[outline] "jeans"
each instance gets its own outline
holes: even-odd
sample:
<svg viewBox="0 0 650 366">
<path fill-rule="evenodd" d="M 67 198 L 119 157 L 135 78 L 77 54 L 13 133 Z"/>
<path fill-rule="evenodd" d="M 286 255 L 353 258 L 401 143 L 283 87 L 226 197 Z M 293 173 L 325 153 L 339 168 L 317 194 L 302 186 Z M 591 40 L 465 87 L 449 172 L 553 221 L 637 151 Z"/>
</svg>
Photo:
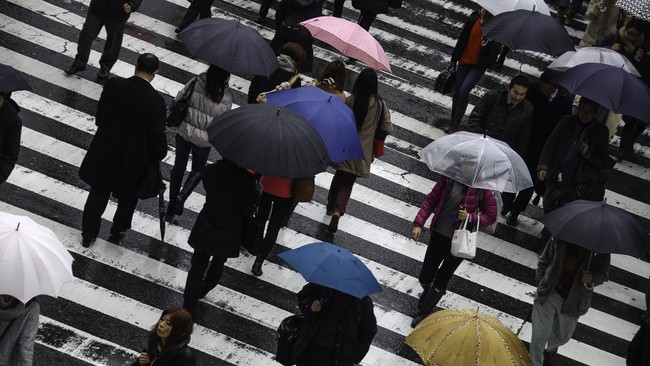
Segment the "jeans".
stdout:
<svg viewBox="0 0 650 366">
<path fill-rule="evenodd" d="M 458 64 L 455 84 L 455 90 L 453 99 L 461 103 L 467 103 L 469 98 L 470 93 L 484 74 L 485 70 L 480 68 L 478 65 L 472 65 Z"/>
<path fill-rule="evenodd" d="M 200 147 L 186 140 L 178 134 L 175 135 L 175 146 L 176 152 L 174 165 L 171 171 L 171 175 L 172 179 L 176 179 L 178 182 L 182 180 L 189 158 L 190 152 L 192 155 L 192 166 L 191 173 L 196 174 L 201 173 L 206 166 L 211 147 Z"/>
</svg>

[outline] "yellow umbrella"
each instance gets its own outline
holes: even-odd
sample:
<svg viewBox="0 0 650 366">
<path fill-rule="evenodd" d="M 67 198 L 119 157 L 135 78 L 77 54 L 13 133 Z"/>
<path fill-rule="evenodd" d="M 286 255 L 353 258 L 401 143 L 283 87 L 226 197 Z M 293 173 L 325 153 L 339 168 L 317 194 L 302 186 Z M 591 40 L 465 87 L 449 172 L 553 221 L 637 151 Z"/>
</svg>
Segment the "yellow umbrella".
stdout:
<svg viewBox="0 0 650 366">
<path fill-rule="evenodd" d="M 485 365 L 507 365 L 520 366 L 531 365 L 531 360 L 524 346 L 517 336 L 500 322 L 497 318 L 483 314 L 473 310 L 441 310 L 430 315 L 418 324 L 418 325 L 404 341 L 418 353 L 426 365 L 432 366 Z"/>
</svg>

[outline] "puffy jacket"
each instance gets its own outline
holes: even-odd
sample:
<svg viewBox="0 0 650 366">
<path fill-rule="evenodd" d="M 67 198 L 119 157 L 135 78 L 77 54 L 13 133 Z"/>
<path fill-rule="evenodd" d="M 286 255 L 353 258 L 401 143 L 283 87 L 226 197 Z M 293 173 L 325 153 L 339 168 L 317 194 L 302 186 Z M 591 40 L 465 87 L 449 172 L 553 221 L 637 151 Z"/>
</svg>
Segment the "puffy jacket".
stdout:
<svg viewBox="0 0 650 366">
<path fill-rule="evenodd" d="M 462 202 L 466 209 L 470 214 L 470 222 L 476 222 L 478 214 L 477 209 L 479 197 L 479 193 L 482 191 L 481 205 L 480 226 L 485 226 L 493 224 L 496 220 L 497 216 L 497 203 L 493 193 L 489 190 L 483 190 L 469 187 Z M 432 231 L 436 221 L 446 199 L 449 185 L 454 181 L 447 177 L 441 175 L 432 190 L 427 196 L 423 202 L 413 222 L 413 226 L 424 227 L 426 221 L 431 214 L 434 214 L 431 225 Z M 457 220 L 454 226 L 455 229 L 460 226 L 461 221 Z M 455 184 L 461 184 L 456 181 Z"/>
<path fill-rule="evenodd" d="M 228 87 L 226 85 L 221 101 L 217 102 L 213 101 L 211 97 L 207 95 L 206 88 L 206 73 L 202 73 L 198 77 L 188 104 L 189 106 L 186 117 L 179 127 L 177 133 L 187 141 L 201 147 L 207 147 L 211 146 L 208 140 L 207 128 L 214 118 L 232 108 L 232 96 Z M 191 79 L 177 95 L 175 99 L 180 100 L 194 79 Z"/>
</svg>

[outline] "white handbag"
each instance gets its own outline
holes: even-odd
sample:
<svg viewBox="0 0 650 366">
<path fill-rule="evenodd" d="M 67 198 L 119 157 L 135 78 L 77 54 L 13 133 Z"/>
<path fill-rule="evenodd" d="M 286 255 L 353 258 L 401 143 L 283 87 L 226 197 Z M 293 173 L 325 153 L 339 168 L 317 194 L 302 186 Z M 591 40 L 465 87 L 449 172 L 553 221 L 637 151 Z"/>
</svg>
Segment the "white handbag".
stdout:
<svg viewBox="0 0 650 366">
<path fill-rule="evenodd" d="M 451 254 L 456 257 L 467 259 L 471 259 L 475 257 L 477 243 L 478 231 L 470 232 L 472 231 L 467 230 L 468 217 L 459 228 L 460 229 L 455 230 L 451 243 Z M 480 213 L 477 214 L 477 230 L 480 222 Z"/>
</svg>

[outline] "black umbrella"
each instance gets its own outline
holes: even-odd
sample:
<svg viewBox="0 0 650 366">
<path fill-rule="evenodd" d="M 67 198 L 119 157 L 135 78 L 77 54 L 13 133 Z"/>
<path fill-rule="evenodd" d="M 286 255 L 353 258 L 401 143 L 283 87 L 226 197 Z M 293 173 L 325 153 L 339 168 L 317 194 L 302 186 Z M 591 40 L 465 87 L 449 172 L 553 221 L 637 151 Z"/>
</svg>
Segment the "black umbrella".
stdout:
<svg viewBox="0 0 650 366">
<path fill-rule="evenodd" d="M 23 77 L 22 74 L 10 66 L 0 64 L 0 93 L 6 94 L 14 91 L 23 90 L 32 90 L 32 87 L 28 83 Z"/>
<path fill-rule="evenodd" d="M 227 112 L 215 118 L 207 129 L 210 142 L 222 156 L 241 166 L 255 171 L 261 174 L 277 176 L 289 178 L 310 177 L 324 171 L 327 167 L 329 160 L 327 147 L 318 133 L 305 119 L 294 112 L 286 108 L 265 104 L 249 104 Z"/>
<path fill-rule="evenodd" d="M 166 228 L 165 223 L 165 218 L 166 210 L 164 197 L 164 193 L 166 189 L 166 185 L 162 181 L 162 175 L 161 177 L 160 184 L 158 194 L 158 204 L 159 222 L 161 237 L 161 241 L 164 242 L 165 232 Z"/>
<path fill-rule="evenodd" d="M 242 24 L 236 20 L 205 18 L 192 23 L 188 27 L 178 34 L 178 38 L 183 42 L 193 56 L 220 67 L 234 74 L 246 74 L 259 75 L 267 77 L 279 67 L 275 53 L 257 30 Z"/>
<path fill-rule="evenodd" d="M 552 17 L 536 11 L 522 10 L 514 10 L 516 11 L 505 12 L 495 16 L 482 25 L 483 37 L 500 43 L 514 50 L 525 50 L 542 52 L 554 56 L 558 56 L 568 51 L 575 51 L 573 41 L 564 27 Z"/>
<path fill-rule="evenodd" d="M 641 225 L 625 210 L 600 202 L 577 200 L 553 211 L 540 220 L 551 232 L 557 238 L 575 244 L 598 253 L 612 253 L 627 254 L 637 258 L 648 250 L 648 235 Z"/>
</svg>

